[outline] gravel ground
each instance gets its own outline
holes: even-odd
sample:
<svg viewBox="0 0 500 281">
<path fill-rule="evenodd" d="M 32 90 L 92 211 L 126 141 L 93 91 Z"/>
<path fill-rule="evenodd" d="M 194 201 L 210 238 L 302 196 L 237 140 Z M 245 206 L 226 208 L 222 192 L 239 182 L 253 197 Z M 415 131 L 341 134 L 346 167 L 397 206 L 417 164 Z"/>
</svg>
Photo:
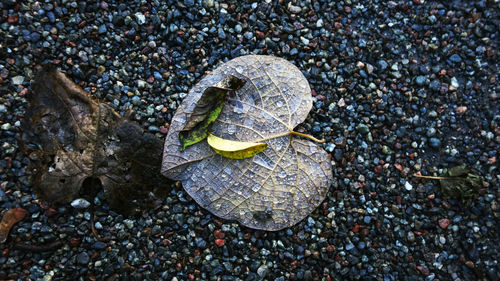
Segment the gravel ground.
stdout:
<svg viewBox="0 0 500 281">
<path fill-rule="evenodd" d="M 14 226 L 7 241 L 0 245 L 0 279 L 29 280 L 434 280 L 500 280 L 498 220 L 500 216 L 498 158 L 500 143 L 499 87 L 498 83 L 499 1 L 405 1 L 264 1 L 252 3 L 209 0 L 159 1 L 64 1 L 2 0 L 0 26 L 0 213 L 17 206 L 28 210 L 26 218 Z M 96 199 L 96 229 L 110 241 L 98 242 L 90 231 L 90 212 L 69 206 L 51 207 L 37 199 L 27 181 L 27 160 L 20 154 L 18 141 L 20 121 L 23 117 L 35 66 L 44 63 L 53 63 L 85 89 L 122 112 L 132 107 L 136 112 L 136 121 L 147 130 L 164 137 L 173 113 L 191 87 L 219 63 L 244 54 L 268 54 L 285 58 L 301 68 L 311 84 L 315 98 L 314 107 L 303 127 L 308 133 L 327 140 L 323 147 L 331 154 L 335 180 L 324 203 L 298 225 L 278 232 L 255 231 L 229 221 L 222 221 L 200 207 L 177 185 L 158 209 L 146 211 L 138 217 L 125 217 L 110 210 L 101 193 Z M 438 181 L 414 178 L 412 174 L 439 175 L 445 168 L 464 165 L 478 169 L 485 180 L 477 198 L 469 205 L 444 197 Z M 37 253 L 12 249 L 20 241 L 34 245 L 60 241 L 62 246 L 51 251 Z"/>
</svg>

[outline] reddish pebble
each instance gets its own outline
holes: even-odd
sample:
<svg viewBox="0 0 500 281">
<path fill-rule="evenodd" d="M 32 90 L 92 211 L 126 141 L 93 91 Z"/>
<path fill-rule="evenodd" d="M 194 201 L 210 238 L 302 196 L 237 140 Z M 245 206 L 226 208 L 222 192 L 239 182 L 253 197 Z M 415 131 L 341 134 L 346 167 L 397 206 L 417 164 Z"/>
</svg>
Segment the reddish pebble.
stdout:
<svg viewBox="0 0 500 281">
<path fill-rule="evenodd" d="M 224 245 L 225 244 L 225 240 L 223 239 L 216 239 L 215 242 L 216 245 L 220 247 Z"/>
<path fill-rule="evenodd" d="M 221 231 L 223 230 L 216 230 L 214 233 L 214 237 L 217 239 L 223 239 L 225 236 L 224 232 Z"/>
<path fill-rule="evenodd" d="M 402 171 L 402 166 L 400 164 L 396 163 L 395 165 L 394 163 L 395 168 L 400 171 Z"/>
<path fill-rule="evenodd" d="M 382 171 L 382 166 L 381 165 L 377 165 L 374 169 L 374 171 L 376 174 L 380 174 Z"/>
<path fill-rule="evenodd" d="M 445 218 L 441 219 L 438 221 L 439 225 L 442 229 L 446 229 L 449 225 L 450 223 L 449 219 Z"/>
<path fill-rule="evenodd" d="M 18 15 L 12 15 L 8 17 L 8 23 L 15 23 L 17 22 L 19 18 L 18 19 Z"/>
<path fill-rule="evenodd" d="M 420 272 L 426 276 L 428 276 L 430 272 L 429 271 L 428 269 L 422 266 L 416 266 L 416 267 Z"/>
<path fill-rule="evenodd" d="M 81 241 L 80 240 L 79 238 L 72 238 L 70 241 L 70 245 L 74 247 L 75 247 L 79 246 Z"/>
<path fill-rule="evenodd" d="M 335 251 L 335 246 L 333 245 L 328 245 L 326 249 L 328 252 L 332 252 Z"/>
<path fill-rule="evenodd" d="M 357 224 L 353 227 L 352 232 L 356 233 L 359 232 L 360 226 Z"/>
<path fill-rule="evenodd" d="M 55 210 L 56 209 L 50 208 L 48 209 L 44 212 L 45 216 L 49 217 L 57 213 L 57 211 Z"/>
</svg>

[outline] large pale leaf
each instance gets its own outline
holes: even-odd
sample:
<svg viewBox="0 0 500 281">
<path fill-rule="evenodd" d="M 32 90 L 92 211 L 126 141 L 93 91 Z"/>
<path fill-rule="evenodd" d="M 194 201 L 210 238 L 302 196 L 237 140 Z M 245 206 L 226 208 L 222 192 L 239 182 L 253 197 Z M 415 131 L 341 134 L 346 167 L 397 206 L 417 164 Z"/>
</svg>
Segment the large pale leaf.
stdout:
<svg viewBox="0 0 500 281">
<path fill-rule="evenodd" d="M 316 208 L 324 199 L 332 180 L 331 164 L 328 155 L 318 144 L 286 133 L 305 120 L 312 106 L 311 90 L 306 79 L 296 67 L 285 60 L 276 57 L 251 55 L 234 59 L 220 66 L 194 86 L 173 117 L 165 143 L 162 169 L 162 173 L 169 178 L 182 181 L 185 190 L 203 207 L 220 217 L 239 221 L 244 225 L 257 229 L 276 230 L 293 225 L 301 220 Z M 229 159 L 214 152 L 205 140 L 187 148 L 182 153 L 178 135 L 189 118 L 205 90 L 230 75 L 247 81 L 243 87 L 235 92 L 234 97 L 228 98 L 218 118 L 213 125 L 211 133 L 224 139 L 247 142 L 257 142 L 263 139 L 269 147 L 253 157 L 244 159 Z"/>
</svg>

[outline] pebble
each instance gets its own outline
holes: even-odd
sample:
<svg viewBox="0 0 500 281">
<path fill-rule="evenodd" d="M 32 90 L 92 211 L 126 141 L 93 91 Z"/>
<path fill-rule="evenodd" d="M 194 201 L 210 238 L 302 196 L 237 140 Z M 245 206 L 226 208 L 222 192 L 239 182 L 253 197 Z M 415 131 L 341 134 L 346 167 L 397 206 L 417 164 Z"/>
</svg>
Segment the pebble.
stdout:
<svg viewBox="0 0 500 281">
<path fill-rule="evenodd" d="M 16 77 L 12 77 L 12 84 L 15 85 L 19 85 L 23 84 L 24 80 L 24 76 L 14 76 Z"/>
<path fill-rule="evenodd" d="M 449 225 L 450 224 L 450 220 L 446 218 L 442 218 L 444 219 L 441 219 L 438 221 L 439 225 L 442 229 L 446 229 Z"/>
<path fill-rule="evenodd" d="M 104 25 L 100 25 L 98 31 L 99 34 L 105 34 L 107 31 L 107 29 L 105 25 L 103 24 Z"/>
<path fill-rule="evenodd" d="M 265 265 L 261 265 L 257 270 L 257 275 L 258 273 L 259 277 L 264 278 L 266 277 L 269 271 L 267 266 Z"/>
<path fill-rule="evenodd" d="M 289 5 L 288 8 L 291 13 L 297 14 L 301 13 L 302 9 L 298 6 L 293 5 Z"/>
<path fill-rule="evenodd" d="M 383 72 L 386 68 L 387 70 L 388 65 L 386 61 L 382 60 L 379 60 L 377 63 L 378 66 Z"/>
<path fill-rule="evenodd" d="M 145 15 L 139 12 L 137 12 L 136 14 L 135 12 L 135 17 L 137 21 L 137 22 L 139 25 L 143 25 L 146 21 L 146 19 Z"/>
<path fill-rule="evenodd" d="M 83 252 L 77 255 L 77 260 L 78 264 L 85 265 L 86 265 L 90 262 L 90 258 L 88 254 L 85 252 Z"/>
<path fill-rule="evenodd" d="M 422 86 L 428 83 L 427 81 L 428 81 L 427 77 L 423 76 L 417 76 L 415 82 L 416 80 L 417 85 Z"/>
<path fill-rule="evenodd" d="M 71 202 L 71 206 L 78 209 L 85 209 L 89 207 L 91 203 L 86 200 L 81 198 L 77 198 Z"/>
<path fill-rule="evenodd" d="M 430 138 L 429 141 L 429 145 L 434 148 L 440 148 L 441 146 L 441 141 L 439 139 L 435 138 Z"/>
<path fill-rule="evenodd" d="M 410 183 L 406 181 L 404 185 L 406 190 L 409 191 L 410 191 L 414 188 L 413 187 Z"/>
<path fill-rule="evenodd" d="M 449 58 L 452 62 L 457 63 L 458 63 L 462 61 L 462 59 L 458 54 L 454 54 Z"/>
</svg>

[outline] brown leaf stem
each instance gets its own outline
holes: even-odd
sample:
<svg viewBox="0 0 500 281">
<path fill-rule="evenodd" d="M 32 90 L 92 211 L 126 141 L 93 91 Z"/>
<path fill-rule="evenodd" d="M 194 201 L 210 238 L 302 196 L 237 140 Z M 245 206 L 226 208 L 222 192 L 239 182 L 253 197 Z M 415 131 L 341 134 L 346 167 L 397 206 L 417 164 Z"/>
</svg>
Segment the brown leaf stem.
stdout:
<svg viewBox="0 0 500 281">
<path fill-rule="evenodd" d="M 302 137 L 307 138 L 314 141 L 318 143 L 324 143 L 326 139 L 322 139 L 320 140 L 310 135 L 290 130 L 290 131 L 282 133 L 268 137 L 263 138 L 256 141 L 257 142 L 261 142 L 267 140 L 281 137 L 291 135 L 296 135 Z"/>
<path fill-rule="evenodd" d="M 444 180 L 451 179 L 451 177 L 447 177 L 431 176 L 426 176 L 415 174 L 413 174 L 414 177 L 423 178 L 431 179 Z"/>
<path fill-rule="evenodd" d="M 43 252 L 52 251 L 57 249 L 61 247 L 63 244 L 60 240 L 49 243 L 40 245 L 35 245 L 23 243 L 18 243 L 14 245 L 14 249 L 26 251 L 35 252 Z"/>
</svg>

